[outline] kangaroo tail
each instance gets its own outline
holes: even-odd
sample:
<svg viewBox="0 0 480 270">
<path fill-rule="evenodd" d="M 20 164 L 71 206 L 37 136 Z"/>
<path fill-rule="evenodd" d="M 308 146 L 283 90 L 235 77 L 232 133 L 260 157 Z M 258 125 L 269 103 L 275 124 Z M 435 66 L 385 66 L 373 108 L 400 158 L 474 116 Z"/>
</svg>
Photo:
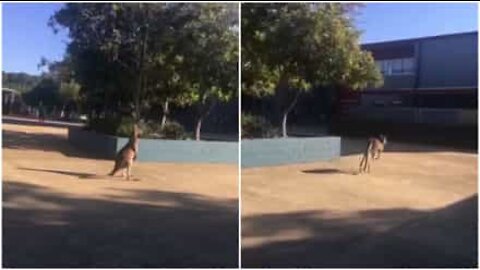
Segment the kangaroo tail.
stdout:
<svg viewBox="0 0 480 270">
<path fill-rule="evenodd" d="M 112 176 L 119 170 L 119 163 L 120 162 L 116 161 L 114 167 L 110 173 L 107 175 Z"/>
</svg>

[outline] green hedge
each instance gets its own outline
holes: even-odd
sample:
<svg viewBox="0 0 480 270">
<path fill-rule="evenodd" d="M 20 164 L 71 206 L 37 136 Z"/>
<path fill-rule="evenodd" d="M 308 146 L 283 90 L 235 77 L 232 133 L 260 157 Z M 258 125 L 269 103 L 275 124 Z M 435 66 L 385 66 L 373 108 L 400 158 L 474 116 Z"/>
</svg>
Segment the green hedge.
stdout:
<svg viewBox="0 0 480 270">
<path fill-rule="evenodd" d="M 242 130 L 242 138 L 271 138 L 276 137 L 280 134 L 279 130 L 273 127 L 270 122 L 263 117 L 250 114 L 243 113 L 241 118 Z"/>
<path fill-rule="evenodd" d="M 121 137 L 129 137 L 133 132 L 134 119 L 131 117 L 119 117 L 115 118 L 111 117 L 109 118 L 103 118 L 93 119 L 88 122 L 86 129 L 89 130 L 93 130 L 100 133 Z M 141 130 L 141 137 L 146 138 L 158 138 L 179 140 L 188 139 L 183 126 L 177 122 L 173 121 L 168 121 L 163 127 L 157 122 L 140 123 L 139 126 Z"/>
</svg>

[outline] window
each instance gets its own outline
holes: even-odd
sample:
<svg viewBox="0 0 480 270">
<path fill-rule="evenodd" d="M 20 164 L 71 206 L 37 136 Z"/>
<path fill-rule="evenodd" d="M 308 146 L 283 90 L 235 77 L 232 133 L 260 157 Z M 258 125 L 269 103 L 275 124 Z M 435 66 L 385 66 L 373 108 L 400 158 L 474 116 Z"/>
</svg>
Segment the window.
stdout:
<svg viewBox="0 0 480 270">
<path fill-rule="evenodd" d="M 401 100 L 394 100 L 390 103 L 392 103 L 392 105 L 398 106 L 403 104 L 403 101 Z"/>
<path fill-rule="evenodd" d="M 373 105 L 374 103 L 374 106 L 380 107 L 384 107 L 386 104 L 387 103 L 383 100 L 374 100 Z"/>
<path fill-rule="evenodd" d="M 399 58 L 397 59 L 392 59 L 380 60 L 376 61 L 377 67 L 379 68 L 383 75 L 410 75 L 414 74 L 414 59 L 412 58 Z"/>
<path fill-rule="evenodd" d="M 403 67 L 404 71 L 412 74 L 415 73 L 414 68 L 414 59 L 412 58 L 406 58 L 404 59 L 403 60 Z"/>
<path fill-rule="evenodd" d="M 403 72 L 403 64 L 402 59 L 393 59 L 395 60 L 391 60 L 391 70 L 392 74 L 398 74 Z"/>
</svg>

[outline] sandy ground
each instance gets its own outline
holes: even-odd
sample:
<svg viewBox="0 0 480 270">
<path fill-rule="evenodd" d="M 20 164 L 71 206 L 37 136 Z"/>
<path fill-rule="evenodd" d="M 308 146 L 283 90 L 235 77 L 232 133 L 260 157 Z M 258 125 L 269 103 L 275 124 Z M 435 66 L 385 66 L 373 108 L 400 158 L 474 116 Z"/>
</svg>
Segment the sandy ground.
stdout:
<svg viewBox="0 0 480 270">
<path fill-rule="evenodd" d="M 247 267 L 452 267 L 476 267 L 477 260 L 477 154 L 436 147 L 390 143 L 381 159 L 373 165 L 370 175 L 356 173 L 361 151 L 365 146 L 363 141 L 344 140 L 342 147 L 343 156 L 338 161 L 242 169 L 242 266 Z"/>
<path fill-rule="evenodd" d="M 127 182 L 119 177 L 115 179 L 106 177 L 88 178 L 92 175 L 106 175 L 111 169 L 113 162 L 108 160 L 97 160 L 69 145 L 66 139 L 66 128 L 31 125 L 3 124 L 3 267 L 230 267 L 236 267 L 238 263 L 238 170 L 236 166 L 226 165 L 196 164 L 136 163 L 132 170 L 134 177 L 141 180 Z"/>
</svg>

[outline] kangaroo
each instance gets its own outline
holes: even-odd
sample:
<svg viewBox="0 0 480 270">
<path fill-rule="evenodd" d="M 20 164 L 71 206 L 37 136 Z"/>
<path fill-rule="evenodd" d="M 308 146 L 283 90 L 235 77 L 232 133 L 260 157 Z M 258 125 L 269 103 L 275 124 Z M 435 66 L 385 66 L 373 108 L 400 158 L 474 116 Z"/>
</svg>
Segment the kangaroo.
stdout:
<svg viewBox="0 0 480 270">
<path fill-rule="evenodd" d="M 125 170 L 126 172 L 126 179 L 130 181 L 131 173 L 131 169 L 134 160 L 136 160 L 138 153 L 138 148 L 140 131 L 137 125 L 135 123 L 132 135 L 129 140 L 127 144 L 118 152 L 116 156 L 114 168 L 112 170 L 108 175 L 113 176 L 120 170 L 122 170 L 122 174 L 125 178 Z"/>
<path fill-rule="evenodd" d="M 387 139 L 385 135 L 380 135 L 377 137 L 373 137 L 369 138 L 366 149 L 363 155 L 360 163 L 359 170 L 360 173 L 365 172 L 370 172 L 370 166 L 372 161 L 379 159 L 381 154 L 384 150 L 385 146 L 387 143 Z"/>
</svg>

